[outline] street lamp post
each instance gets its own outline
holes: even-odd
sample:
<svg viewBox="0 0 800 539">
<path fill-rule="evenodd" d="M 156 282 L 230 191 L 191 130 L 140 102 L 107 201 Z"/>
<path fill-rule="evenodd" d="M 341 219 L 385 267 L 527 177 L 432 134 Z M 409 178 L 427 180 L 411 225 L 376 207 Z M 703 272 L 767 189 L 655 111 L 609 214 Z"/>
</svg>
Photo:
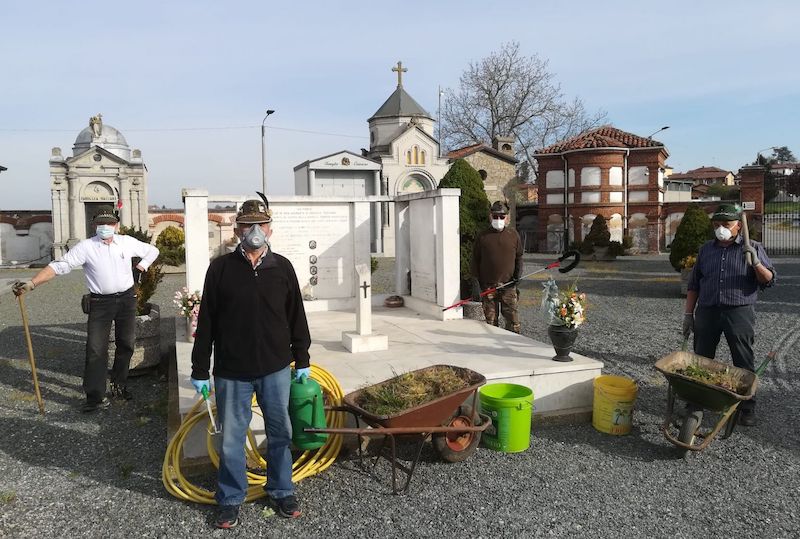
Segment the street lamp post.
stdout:
<svg viewBox="0 0 800 539">
<path fill-rule="evenodd" d="M 267 110 L 261 126 L 261 157 L 262 179 L 262 191 L 265 195 L 267 192 L 267 186 L 265 164 L 265 123 L 269 115 L 273 114 L 276 111 L 272 110 Z"/>
<path fill-rule="evenodd" d="M 757 157 L 755 162 L 755 166 L 761 164 L 759 163 L 761 156 L 761 152 L 772 150 L 773 150 L 779 147 L 776 146 L 772 146 L 772 147 L 765 148 L 757 152 Z"/>
<path fill-rule="evenodd" d="M 660 132 L 670 128 L 670 126 L 664 126 L 647 137 L 648 139 L 652 139 L 653 136 Z"/>
</svg>

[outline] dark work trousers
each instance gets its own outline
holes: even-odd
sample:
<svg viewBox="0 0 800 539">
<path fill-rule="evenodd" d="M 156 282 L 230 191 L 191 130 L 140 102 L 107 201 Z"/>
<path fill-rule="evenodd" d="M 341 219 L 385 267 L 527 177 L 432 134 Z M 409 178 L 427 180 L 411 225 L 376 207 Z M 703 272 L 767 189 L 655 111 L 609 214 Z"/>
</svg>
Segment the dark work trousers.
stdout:
<svg viewBox="0 0 800 539">
<path fill-rule="evenodd" d="M 704 307 L 696 307 L 694 323 L 694 350 L 696 354 L 713 359 L 722 334 L 724 334 L 730 350 L 734 366 L 754 372 L 754 355 L 753 351 L 755 314 L 754 307 L 750 305 L 732 307 L 728 306 Z M 744 409 L 753 409 L 755 405 L 755 398 L 744 402 L 739 406 Z"/>
<path fill-rule="evenodd" d="M 115 337 L 116 351 L 111 376 L 111 381 L 122 385 L 126 383 L 135 340 L 136 297 L 132 289 L 122 293 L 103 296 L 92 294 L 90 311 L 87 326 L 86 356 L 83 383 L 83 387 L 88 402 L 100 402 L 106 394 L 109 338 L 112 320 L 115 324 Z"/>
</svg>

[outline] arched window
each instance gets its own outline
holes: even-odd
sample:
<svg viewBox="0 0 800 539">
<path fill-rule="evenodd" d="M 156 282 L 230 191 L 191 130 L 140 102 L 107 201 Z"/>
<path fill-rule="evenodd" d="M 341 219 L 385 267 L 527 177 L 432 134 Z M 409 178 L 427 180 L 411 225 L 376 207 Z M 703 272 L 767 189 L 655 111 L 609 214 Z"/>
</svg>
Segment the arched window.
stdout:
<svg viewBox="0 0 800 539">
<path fill-rule="evenodd" d="M 406 165 L 424 165 L 426 162 L 426 154 L 425 150 L 420 149 L 418 145 L 415 145 L 406 152 Z"/>
<path fill-rule="evenodd" d="M 481 178 L 484 183 L 487 179 L 488 175 L 486 171 L 482 169 L 478 171 Z"/>
</svg>

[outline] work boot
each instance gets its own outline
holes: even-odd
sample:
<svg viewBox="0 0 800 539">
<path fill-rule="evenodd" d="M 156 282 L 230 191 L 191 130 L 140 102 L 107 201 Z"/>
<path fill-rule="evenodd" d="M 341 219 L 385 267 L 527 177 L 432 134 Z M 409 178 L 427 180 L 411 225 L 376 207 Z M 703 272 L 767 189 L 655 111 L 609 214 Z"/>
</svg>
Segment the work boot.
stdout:
<svg viewBox="0 0 800 539">
<path fill-rule="evenodd" d="M 283 498 L 274 498 L 268 495 L 267 497 L 267 501 L 269 505 L 276 513 L 285 518 L 297 518 L 301 516 L 301 512 L 300 507 L 295 496 L 291 495 Z"/>
<path fill-rule="evenodd" d="M 751 426 L 755 426 L 757 423 L 756 417 L 754 409 L 742 409 L 739 413 L 738 423 L 739 425 L 748 427 Z"/>
<path fill-rule="evenodd" d="M 129 401 L 133 399 L 132 394 L 128 390 L 126 386 L 121 384 L 111 383 L 109 393 L 110 397 L 115 400 L 125 401 Z"/>
<path fill-rule="evenodd" d="M 239 522 L 239 505 L 223 505 L 218 507 L 215 518 L 214 524 L 216 528 L 225 529 L 236 527 Z"/>
<path fill-rule="evenodd" d="M 101 401 L 87 400 L 83 405 L 81 409 L 83 413 L 88 413 L 93 412 L 97 410 L 108 408 L 110 406 L 110 402 L 108 398 L 103 398 Z"/>
</svg>

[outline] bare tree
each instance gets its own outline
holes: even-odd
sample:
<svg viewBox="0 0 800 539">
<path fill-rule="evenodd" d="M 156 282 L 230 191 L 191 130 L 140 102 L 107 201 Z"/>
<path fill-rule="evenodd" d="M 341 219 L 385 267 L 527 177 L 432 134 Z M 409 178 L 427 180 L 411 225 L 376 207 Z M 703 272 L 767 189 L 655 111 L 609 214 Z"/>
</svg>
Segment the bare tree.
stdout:
<svg viewBox="0 0 800 539">
<path fill-rule="evenodd" d="M 517 157 L 522 162 L 528 162 L 532 171 L 536 164 L 530 157 L 534 150 L 601 124 L 606 118 L 604 111 L 589 115 L 580 99 L 566 100 L 548 67 L 548 62 L 535 55 L 528 57 L 521 53 L 519 43 L 511 42 L 501 46 L 500 50 L 476 62 L 472 62 L 460 78 L 458 90 L 447 92 L 442 109 L 442 136 L 445 146 L 452 149 L 476 143 L 490 141 L 497 136 L 515 136 L 517 140 Z"/>
</svg>

